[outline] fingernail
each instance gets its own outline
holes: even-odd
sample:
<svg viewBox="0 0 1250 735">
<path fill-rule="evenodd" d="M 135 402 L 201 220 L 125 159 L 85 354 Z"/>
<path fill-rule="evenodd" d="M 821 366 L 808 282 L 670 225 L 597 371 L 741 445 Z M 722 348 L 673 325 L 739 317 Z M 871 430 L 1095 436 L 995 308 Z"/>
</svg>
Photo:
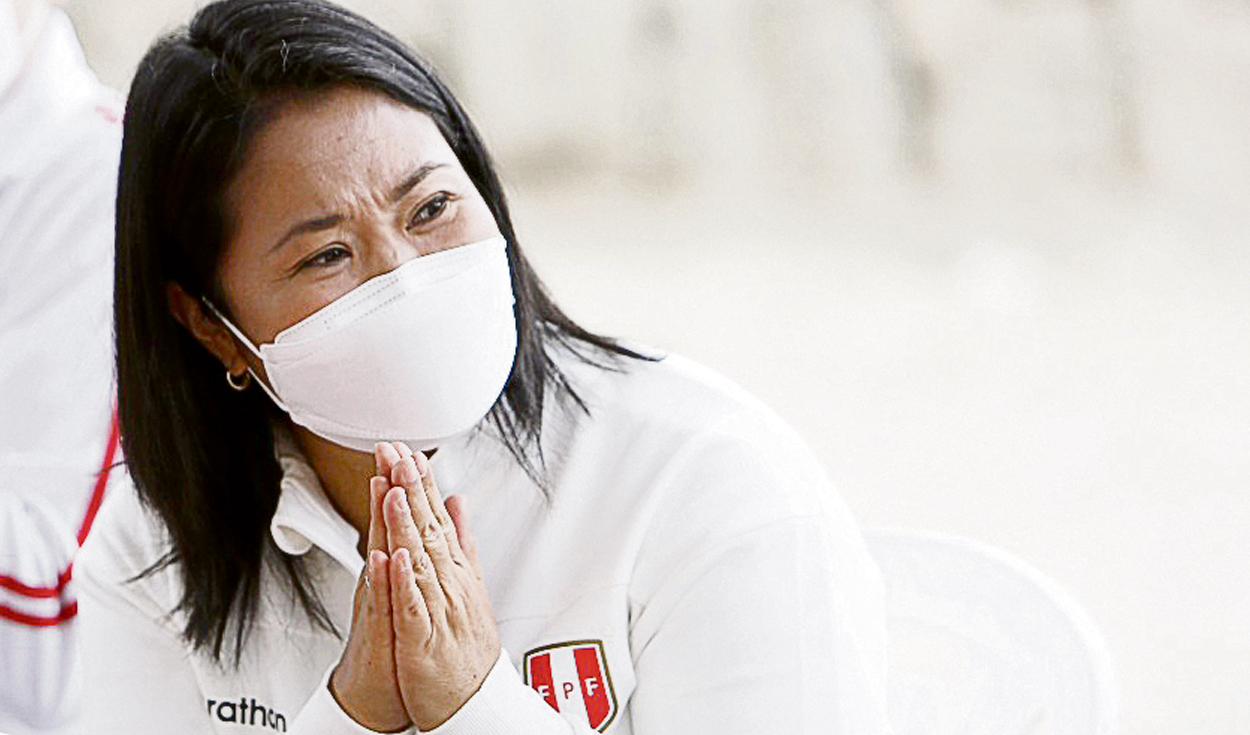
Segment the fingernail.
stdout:
<svg viewBox="0 0 1250 735">
<path fill-rule="evenodd" d="M 414 455 L 414 460 L 419 476 L 424 477 L 429 473 L 429 461 L 423 452 L 416 452 Z"/>
<path fill-rule="evenodd" d="M 408 484 L 414 483 L 420 478 L 421 474 L 415 461 L 411 458 L 407 458 L 402 465 L 402 473 L 404 482 Z"/>
</svg>

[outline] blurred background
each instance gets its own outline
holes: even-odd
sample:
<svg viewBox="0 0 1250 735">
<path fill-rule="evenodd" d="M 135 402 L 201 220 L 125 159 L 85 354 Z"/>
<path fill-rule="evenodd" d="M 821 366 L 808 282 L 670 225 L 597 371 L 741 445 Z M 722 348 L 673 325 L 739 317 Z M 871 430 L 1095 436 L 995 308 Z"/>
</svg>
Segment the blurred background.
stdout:
<svg viewBox="0 0 1250 735">
<path fill-rule="evenodd" d="M 1250 179 L 1250 3 L 1241 0 L 558 0 L 356 0 L 346 3 L 410 41 L 439 67 L 470 110 L 502 167 L 523 243 L 559 301 L 586 326 L 686 354 L 729 375 L 775 408 L 801 431 L 864 524 L 934 529 L 968 535 L 1017 553 L 1071 590 L 1105 632 L 1119 668 L 1125 734 L 1246 733 L 1250 726 Z M 103 80 L 124 91 L 140 55 L 156 35 L 188 20 L 195 3 L 178 0 L 71 0 L 65 4 Z"/>
</svg>

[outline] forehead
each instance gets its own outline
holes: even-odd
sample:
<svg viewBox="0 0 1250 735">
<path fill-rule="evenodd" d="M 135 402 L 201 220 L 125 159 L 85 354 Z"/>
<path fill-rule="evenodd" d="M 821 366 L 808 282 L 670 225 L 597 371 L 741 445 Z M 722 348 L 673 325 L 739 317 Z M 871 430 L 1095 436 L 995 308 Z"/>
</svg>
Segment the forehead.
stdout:
<svg viewBox="0 0 1250 735">
<path fill-rule="evenodd" d="M 283 164 L 296 166 L 331 165 L 338 163 L 385 163 L 391 154 L 402 152 L 453 155 L 437 126 L 429 116 L 377 92 L 350 88 L 341 88 L 284 100 L 253 141 L 244 164 L 245 169 L 255 164 Z"/>
<path fill-rule="evenodd" d="M 342 206 L 363 196 L 373 196 L 394 186 L 418 165 L 445 163 L 460 169 L 454 153 L 429 115 L 399 103 L 379 93 L 354 89 L 340 89 L 283 100 L 250 144 L 239 172 L 229 186 L 228 199 L 236 224 L 247 228 L 249 220 L 308 216 L 311 211 Z"/>
</svg>

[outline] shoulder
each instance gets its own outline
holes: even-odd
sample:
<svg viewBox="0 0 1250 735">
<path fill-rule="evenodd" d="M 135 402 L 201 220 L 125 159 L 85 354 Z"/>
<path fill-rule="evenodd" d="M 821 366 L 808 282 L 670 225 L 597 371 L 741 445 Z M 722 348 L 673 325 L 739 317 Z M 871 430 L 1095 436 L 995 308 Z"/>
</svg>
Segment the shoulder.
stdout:
<svg viewBox="0 0 1250 735">
<path fill-rule="evenodd" d="M 680 440 L 717 433 L 741 433 L 755 439 L 767 437 L 797 442 L 798 438 L 778 416 L 737 384 L 711 369 L 684 357 L 643 348 L 634 348 L 653 360 L 622 358 L 599 359 L 589 362 L 566 356 L 557 361 L 596 424 L 609 424 L 618 429 L 663 433 L 668 440 Z"/>
<path fill-rule="evenodd" d="M 621 344 L 647 359 L 638 359 L 587 350 L 574 355 L 572 350 L 562 349 L 557 352 L 555 361 L 563 371 L 572 373 L 576 380 L 601 393 L 611 391 L 623 396 L 632 394 L 636 397 L 657 392 L 680 398 L 705 410 L 712 410 L 758 404 L 748 393 L 727 378 L 713 370 L 681 355 L 633 343 Z"/>
<path fill-rule="evenodd" d="M 81 188 L 85 182 L 103 186 L 116 177 L 116 164 L 121 142 L 122 96 L 99 81 L 88 66 L 70 21 L 60 9 L 48 7 L 29 59 L 0 106 L 0 134 L 14 144 L 0 166 L 0 172 L 26 179 L 33 177 L 76 183 Z"/>
<path fill-rule="evenodd" d="M 618 490 L 626 489 L 636 502 L 647 500 L 674 508 L 698 504 L 729 528 L 764 523 L 799 516 L 825 516 L 836 496 L 821 467 L 800 437 L 777 415 L 735 383 L 704 366 L 675 354 L 653 361 L 626 359 L 611 361 L 601 366 L 566 358 L 561 364 L 587 411 L 572 421 L 571 435 L 556 442 L 605 467 L 629 468 L 610 483 Z"/>
<path fill-rule="evenodd" d="M 74 580 L 82 596 L 114 606 L 124 605 L 152 620 L 165 619 L 177 604 L 176 570 L 171 566 L 157 567 L 170 549 L 168 537 L 159 519 L 143 505 L 128 475 L 123 475 L 109 490 L 74 564 Z"/>
<path fill-rule="evenodd" d="M 654 599 L 661 585 L 679 586 L 718 565 L 728 564 L 745 576 L 748 566 L 766 577 L 770 569 L 804 570 L 810 579 L 835 579 L 838 586 L 864 591 L 864 600 L 874 599 L 875 571 L 851 511 L 803 440 L 777 415 L 731 381 L 688 359 L 670 355 L 656 362 L 625 361 L 611 370 L 588 365 L 571 369 L 575 389 L 583 388 L 589 415 L 577 422 L 566 445 L 572 449 L 568 466 L 575 470 L 556 492 L 586 497 L 587 518 L 606 517 L 634 541 L 631 588 L 638 599 Z"/>
<path fill-rule="evenodd" d="M 122 135 L 120 95 L 99 83 L 85 63 L 72 28 L 62 12 L 53 8 L 30 63 L 0 104 L 0 140 L 5 140 L 5 153 L 0 159 L 0 224 L 10 242 L 21 243 L 20 258 L 10 258 L 2 278 L 15 289 L 44 296 L 42 290 L 55 286 L 109 300 L 113 251 L 113 220 Z"/>
</svg>

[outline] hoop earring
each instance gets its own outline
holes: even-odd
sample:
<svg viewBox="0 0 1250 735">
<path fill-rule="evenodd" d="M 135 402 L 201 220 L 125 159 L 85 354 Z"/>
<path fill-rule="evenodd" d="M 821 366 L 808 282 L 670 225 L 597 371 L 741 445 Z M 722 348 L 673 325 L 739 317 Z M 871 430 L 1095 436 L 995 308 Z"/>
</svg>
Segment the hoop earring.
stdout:
<svg viewBox="0 0 1250 735">
<path fill-rule="evenodd" d="M 226 379 L 229 386 L 235 391 L 241 392 L 246 390 L 251 385 L 251 376 L 250 372 L 246 370 L 237 377 L 227 369 L 226 374 Z"/>
</svg>

